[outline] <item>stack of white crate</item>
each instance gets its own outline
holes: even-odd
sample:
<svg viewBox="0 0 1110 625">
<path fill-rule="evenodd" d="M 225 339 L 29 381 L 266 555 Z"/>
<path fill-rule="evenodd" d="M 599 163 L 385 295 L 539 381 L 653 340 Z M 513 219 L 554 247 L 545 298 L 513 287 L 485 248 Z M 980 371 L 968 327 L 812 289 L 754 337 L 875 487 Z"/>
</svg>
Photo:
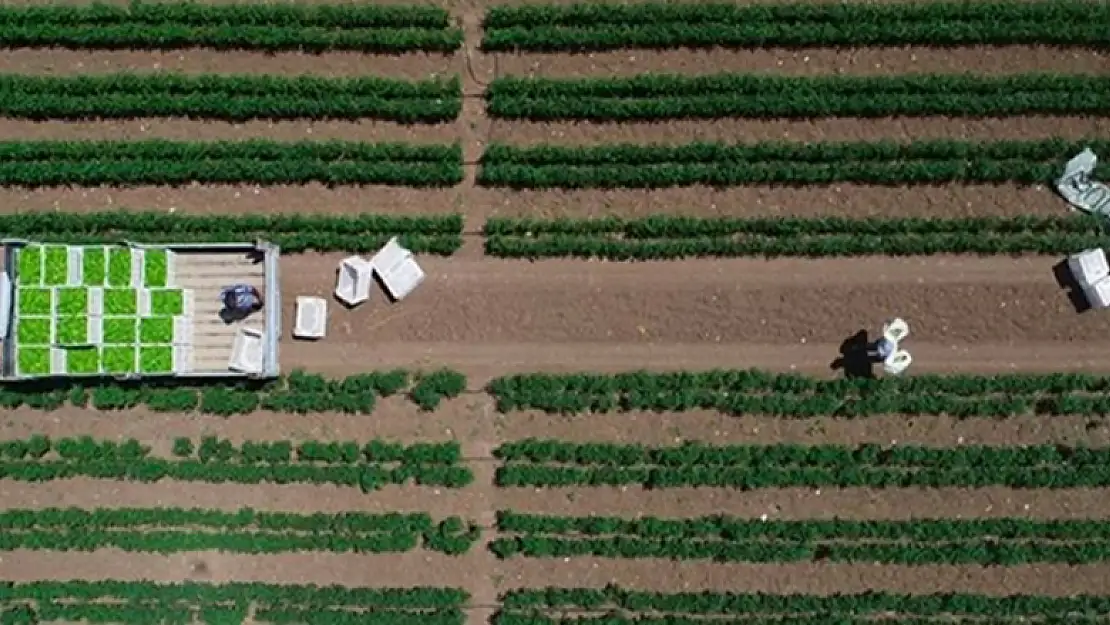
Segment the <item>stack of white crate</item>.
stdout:
<svg viewBox="0 0 1110 625">
<path fill-rule="evenodd" d="M 1083 293 L 1091 308 L 1098 309 L 1110 307 L 1110 269 L 1105 252 L 1102 248 L 1092 248 L 1071 256 L 1067 260 L 1068 267 Z"/>
</svg>

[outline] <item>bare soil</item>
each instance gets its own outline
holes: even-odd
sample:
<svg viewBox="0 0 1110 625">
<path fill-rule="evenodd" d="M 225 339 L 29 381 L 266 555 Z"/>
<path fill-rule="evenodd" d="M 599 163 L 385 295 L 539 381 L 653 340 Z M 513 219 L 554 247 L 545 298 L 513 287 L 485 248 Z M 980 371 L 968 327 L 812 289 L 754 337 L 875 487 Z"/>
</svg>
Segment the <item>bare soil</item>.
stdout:
<svg viewBox="0 0 1110 625">
<path fill-rule="evenodd" d="M 400 398 L 383 401 L 372 416 L 254 414 L 223 418 L 130 411 L 126 415 L 68 408 L 45 414 L 23 408 L 0 415 L 0 440 L 32 435 L 137 438 L 165 455 L 174 437 L 214 435 L 234 439 L 460 441 L 477 482 L 463 491 L 393 486 L 371 494 L 335 487 L 109 483 L 84 479 L 36 483 L 0 482 L 0 497 L 7 508 L 165 506 L 320 511 L 426 511 L 436 516 L 463 515 L 488 527 L 502 508 L 558 513 L 682 516 L 717 513 L 774 518 L 886 518 L 947 517 L 1110 518 L 1106 489 L 1021 492 L 1009 489 L 941 490 L 788 489 L 748 492 L 703 489 L 645 492 L 635 489 L 495 489 L 491 451 L 503 441 L 532 437 L 667 444 L 681 441 L 924 444 L 1110 444 L 1110 424 L 1098 417 L 963 420 L 886 416 L 863 420 L 739 418 L 707 413 L 556 416 L 532 413 L 499 414 L 481 389 L 491 378 L 513 372 L 756 367 L 831 377 L 840 342 L 861 329 L 875 332 L 890 315 L 904 316 L 912 327 L 908 347 L 919 372 L 1110 371 L 1109 317 L 1095 313 L 1077 314 L 1052 277 L 1053 258 L 936 258 L 828 260 L 736 260 L 627 264 L 576 261 L 510 262 L 481 258 L 479 242 L 471 236 L 462 254 L 449 259 L 421 258 L 429 280 L 405 302 L 389 306 L 381 296 L 351 312 L 332 303 L 328 338 L 320 343 L 282 342 L 283 366 L 338 376 L 380 368 L 456 368 L 469 375 L 470 391 L 428 415 Z M 103 210 L 122 207 L 188 213 L 463 213 L 472 232 L 489 216 L 643 215 L 657 212 L 736 216 L 903 216 L 1058 215 L 1067 210 L 1050 189 L 1007 186 L 947 186 L 894 189 L 841 185 L 819 188 L 670 189 L 653 191 L 521 192 L 480 189 L 473 185 L 474 162 L 489 141 L 557 143 L 879 139 L 1109 137 L 1107 118 L 922 119 L 692 122 L 629 125 L 493 123 L 485 117 L 480 92 L 489 79 L 503 75 L 600 76 L 658 72 L 752 71 L 791 75 L 1052 71 L 1110 75 L 1106 53 L 1041 48 L 619 52 L 587 55 L 485 55 L 476 51 L 482 11 L 495 0 L 469 0 L 448 5 L 468 34 L 467 52 L 445 57 L 434 55 L 291 54 L 10 51 L 0 59 L 0 71 L 59 75 L 124 71 L 377 75 L 411 79 L 457 74 L 464 78 L 464 114 L 455 124 L 415 127 L 383 123 L 275 123 L 219 124 L 163 119 L 86 123 L 0 121 L 0 135 L 7 139 L 345 139 L 371 141 L 463 142 L 470 180 L 450 190 L 240 186 L 179 188 L 0 190 L 0 210 L 11 212 Z M 923 567 L 811 564 L 753 566 L 588 559 L 500 562 L 480 547 L 457 559 L 416 552 L 393 556 L 298 554 L 254 557 L 212 553 L 157 554 L 16 552 L 0 554 L 0 580 L 79 579 L 253 581 L 381 586 L 458 585 L 474 594 L 470 624 L 485 623 L 499 592 L 516 586 L 619 584 L 646 590 L 714 590 L 824 593 L 861 591 L 1107 594 L 1110 566 Z M 287 328 L 295 295 L 330 295 L 339 254 L 292 256 L 282 266 Z"/>
</svg>

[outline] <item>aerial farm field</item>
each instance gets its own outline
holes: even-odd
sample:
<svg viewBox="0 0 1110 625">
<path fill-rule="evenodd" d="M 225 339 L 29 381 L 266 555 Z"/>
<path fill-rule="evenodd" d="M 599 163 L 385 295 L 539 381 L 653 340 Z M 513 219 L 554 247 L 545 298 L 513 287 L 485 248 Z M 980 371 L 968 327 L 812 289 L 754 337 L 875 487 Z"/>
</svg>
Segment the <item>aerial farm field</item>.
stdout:
<svg viewBox="0 0 1110 625">
<path fill-rule="evenodd" d="M 428 279 L 410 297 L 391 305 L 382 294 L 352 311 L 331 302 L 327 338 L 316 342 L 281 341 L 282 379 L 266 385 L 0 387 L 0 623 L 228 623 L 424 625 L 692 625 L 728 623 L 1103 623 L 1110 609 L 1110 322 L 1106 310 L 1078 313 L 1052 270 L 1067 254 L 1106 243 L 1104 224 L 1070 211 L 1051 186 L 1066 160 L 1087 146 L 1110 160 L 1110 5 L 1094 0 L 967 2 L 593 4 L 439 0 L 417 4 L 352 3 L 0 4 L 0 232 L 6 237 L 73 243 L 270 240 L 280 245 L 286 330 L 296 295 L 331 296 L 342 257 L 371 253 L 394 234 L 416 253 Z M 843 342 L 896 316 L 908 320 L 913 367 L 904 378 L 848 379 L 835 365 Z"/>
</svg>

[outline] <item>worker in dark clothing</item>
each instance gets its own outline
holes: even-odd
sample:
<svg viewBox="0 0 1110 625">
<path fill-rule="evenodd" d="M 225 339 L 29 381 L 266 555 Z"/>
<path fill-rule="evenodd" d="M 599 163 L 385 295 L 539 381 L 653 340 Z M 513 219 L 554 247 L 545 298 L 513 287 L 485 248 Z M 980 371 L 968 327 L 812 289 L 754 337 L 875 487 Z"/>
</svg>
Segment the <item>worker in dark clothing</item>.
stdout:
<svg viewBox="0 0 1110 625">
<path fill-rule="evenodd" d="M 251 313 L 262 309 L 264 304 L 262 295 L 256 287 L 245 284 L 238 284 L 221 289 L 220 299 L 226 313 L 236 318 L 245 318 Z"/>
</svg>

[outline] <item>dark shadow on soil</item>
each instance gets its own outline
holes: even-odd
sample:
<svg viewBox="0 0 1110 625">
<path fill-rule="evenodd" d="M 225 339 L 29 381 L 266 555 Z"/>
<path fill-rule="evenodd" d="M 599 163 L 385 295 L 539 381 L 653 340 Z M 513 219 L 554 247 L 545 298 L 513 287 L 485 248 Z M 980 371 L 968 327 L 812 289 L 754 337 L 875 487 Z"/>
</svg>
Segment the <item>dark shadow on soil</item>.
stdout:
<svg viewBox="0 0 1110 625">
<path fill-rule="evenodd" d="M 862 329 L 848 338 L 840 345 L 839 356 L 830 365 L 830 370 L 843 370 L 844 376 L 848 378 L 874 378 L 874 361 L 869 353 L 870 342 L 867 330 Z"/>
<path fill-rule="evenodd" d="M 1064 259 L 1053 266 L 1053 271 L 1054 277 L 1058 285 L 1065 291 L 1070 302 L 1077 314 L 1082 314 L 1091 308 L 1077 281 L 1068 266 L 1067 259 Z"/>
</svg>

